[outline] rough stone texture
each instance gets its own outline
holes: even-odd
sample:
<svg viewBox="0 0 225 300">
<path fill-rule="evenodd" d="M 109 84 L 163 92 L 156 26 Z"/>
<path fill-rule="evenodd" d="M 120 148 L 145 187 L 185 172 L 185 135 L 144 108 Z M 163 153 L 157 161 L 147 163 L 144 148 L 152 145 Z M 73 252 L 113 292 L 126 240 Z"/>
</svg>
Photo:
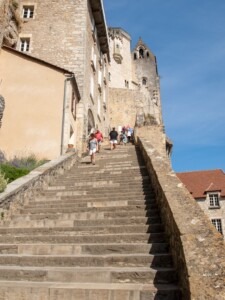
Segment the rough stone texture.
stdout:
<svg viewBox="0 0 225 300">
<path fill-rule="evenodd" d="M 105 300 L 175 300 L 180 299 L 180 290 L 177 284 L 177 274 L 173 264 L 171 255 L 161 222 L 146 168 L 138 148 L 130 144 L 126 146 L 118 146 L 115 151 L 109 151 L 108 147 L 101 149 L 101 154 L 96 156 L 96 166 L 89 164 L 90 157 L 86 157 L 67 172 L 61 175 L 52 183 L 27 200 L 10 218 L 1 220 L 0 229 L 0 294 L 2 299 L 7 300 L 28 299 L 49 300 L 54 299 Z"/>
<path fill-rule="evenodd" d="M 136 110 L 136 114 L 144 113 L 147 116 L 152 116 L 157 124 L 162 124 L 161 106 L 160 93 L 159 78 L 157 70 L 157 64 L 156 59 L 149 48 L 145 45 L 141 39 L 138 42 L 132 54 L 130 48 L 130 37 L 122 28 L 109 28 L 109 38 L 111 62 L 109 69 L 111 79 L 109 83 L 111 90 L 117 88 L 120 99 L 124 93 L 121 89 L 126 89 L 131 91 L 136 90 L 138 94 L 133 105 L 133 98 L 130 104 Z M 139 59 L 139 52 L 141 48 L 144 52 L 144 57 Z M 127 114 L 127 118 L 129 118 L 129 111 Z M 119 95 L 119 91 L 121 91 L 122 95 Z M 136 59 L 134 59 L 134 55 L 136 55 Z M 113 114 L 111 118 L 115 118 Z M 145 78 L 145 83 L 142 82 Z"/>
<path fill-rule="evenodd" d="M 12 0 L 0 0 L 0 50 L 1 48 L 3 43 L 10 47 L 15 46 L 16 43 L 18 39 L 20 24 L 21 21 L 18 12 L 17 7 L 14 5 Z"/>
<path fill-rule="evenodd" d="M 109 42 L 111 59 L 111 63 L 109 69 L 110 73 L 111 73 L 109 85 L 113 88 L 122 89 L 126 88 L 125 81 L 127 81 L 130 89 L 138 90 L 138 85 L 131 82 L 135 79 L 134 77 L 135 75 L 132 67 L 132 63 L 130 50 L 131 38 L 125 31 L 120 28 L 109 28 Z M 121 59 L 116 61 L 117 57 Z"/>
<path fill-rule="evenodd" d="M 137 105 L 143 103 L 144 101 L 144 95 L 140 94 L 139 91 L 132 90 L 126 89 L 122 89 L 110 88 L 109 91 L 109 107 L 110 123 L 112 127 L 115 126 L 115 127 L 122 126 L 129 124 L 130 126 L 134 128 L 136 120 L 137 109 Z"/>
<path fill-rule="evenodd" d="M 0 207 L 1 211 L 4 215 L 4 219 L 10 218 L 14 214 L 26 203 L 36 195 L 38 195 L 41 189 L 42 189 L 54 181 L 57 175 L 65 173 L 63 172 L 69 169 L 73 166 L 77 159 L 77 155 L 75 153 L 71 153 L 51 161 L 45 164 L 30 172 L 29 174 L 18 179 L 9 184 L 4 192 L 0 194 Z"/>
<path fill-rule="evenodd" d="M 0 127 L 1 129 L 3 115 L 5 107 L 5 102 L 4 98 L 0 95 Z"/>
<path fill-rule="evenodd" d="M 225 245 L 222 237 L 216 230 L 195 201 L 177 177 L 171 168 L 170 161 L 166 156 L 164 150 L 153 146 L 155 141 L 159 139 L 160 133 L 149 128 L 148 138 L 145 133 L 145 138 L 138 138 L 138 143 L 145 158 L 146 163 L 157 198 L 158 203 L 161 209 L 161 216 L 169 239 L 174 261 L 179 273 L 178 277 L 183 290 L 183 299 L 225 299 Z"/>
<path fill-rule="evenodd" d="M 94 14 L 93 9 L 89 1 L 83 1 L 63 0 L 51 1 L 33 0 L 34 7 L 34 19 L 24 20 L 21 31 L 20 37 L 31 37 L 31 43 L 30 53 L 34 56 L 74 72 L 77 80 L 81 96 L 82 108 L 79 106 L 79 113 L 80 123 L 77 132 L 77 139 L 82 141 L 84 147 L 88 132 L 88 111 L 90 110 L 93 115 L 94 121 L 94 127 L 98 128 L 103 132 L 108 131 L 109 125 L 107 104 L 108 90 L 107 80 L 108 56 L 104 48 L 102 50 L 100 33 L 97 30 L 94 36 L 93 31 L 96 25 L 94 21 Z M 28 0 L 21 1 L 20 10 L 22 14 L 22 6 L 31 3 Z M 93 88 L 92 99 L 90 96 L 93 84 Z M 100 3 L 98 0 L 90 2 Z M 96 60 L 92 59 L 95 53 Z M 103 29 L 106 25 L 102 22 Z"/>
</svg>

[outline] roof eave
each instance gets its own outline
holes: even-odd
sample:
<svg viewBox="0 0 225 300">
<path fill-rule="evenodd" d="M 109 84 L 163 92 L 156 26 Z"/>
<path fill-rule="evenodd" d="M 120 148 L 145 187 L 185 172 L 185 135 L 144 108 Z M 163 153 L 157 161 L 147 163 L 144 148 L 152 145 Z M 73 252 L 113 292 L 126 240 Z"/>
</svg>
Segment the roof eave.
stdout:
<svg viewBox="0 0 225 300">
<path fill-rule="evenodd" d="M 109 61 L 110 61 L 109 46 L 108 37 L 108 33 L 105 15 L 104 11 L 104 7 L 102 1 L 103 0 L 90 0 L 90 4 L 92 11 L 93 16 L 95 21 L 95 23 L 97 30 L 97 34 L 99 41 L 100 47 L 103 54 L 107 54 L 108 60 Z"/>
</svg>

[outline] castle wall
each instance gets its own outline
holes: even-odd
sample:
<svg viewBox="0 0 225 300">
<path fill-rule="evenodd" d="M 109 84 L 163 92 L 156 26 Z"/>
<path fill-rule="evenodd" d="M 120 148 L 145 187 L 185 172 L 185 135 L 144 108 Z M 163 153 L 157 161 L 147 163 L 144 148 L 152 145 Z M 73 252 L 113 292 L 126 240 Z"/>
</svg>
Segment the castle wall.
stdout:
<svg viewBox="0 0 225 300">
<path fill-rule="evenodd" d="M 117 88 L 125 88 L 136 89 L 137 87 L 132 84 L 133 78 L 133 74 L 131 58 L 130 39 L 129 35 L 124 32 L 120 29 L 109 29 L 109 37 L 110 35 L 109 44 L 110 48 L 111 60 L 109 71 L 111 75 L 110 78 L 110 87 Z M 128 82 L 128 84 L 125 83 Z"/>
<path fill-rule="evenodd" d="M 144 102 L 144 96 L 137 91 L 126 89 L 122 89 L 110 88 L 109 91 L 109 102 L 110 106 L 109 107 L 110 121 L 111 127 L 115 127 L 118 128 L 118 126 L 131 125 L 129 126 L 134 127 L 136 120 L 136 115 L 138 110 L 138 106 L 142 103 Z"/>
</svg>

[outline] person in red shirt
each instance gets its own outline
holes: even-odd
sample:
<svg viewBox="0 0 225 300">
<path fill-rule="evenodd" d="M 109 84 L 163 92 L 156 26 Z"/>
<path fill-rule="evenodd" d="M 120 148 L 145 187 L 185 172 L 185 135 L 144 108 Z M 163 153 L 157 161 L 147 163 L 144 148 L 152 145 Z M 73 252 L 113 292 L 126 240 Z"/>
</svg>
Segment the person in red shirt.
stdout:
<svg viewBox="0 0 225 300">
<path fill-rule="evenodd" d="M 101 132 L 99 131 L 101 130 L 97 130 L 95 133 L 95 138 L 96 138 L 98 143 L 97 152 L 99 153 L 100 152 L 101 144 L 103 141 L 103 136 Z"/>
</svg>

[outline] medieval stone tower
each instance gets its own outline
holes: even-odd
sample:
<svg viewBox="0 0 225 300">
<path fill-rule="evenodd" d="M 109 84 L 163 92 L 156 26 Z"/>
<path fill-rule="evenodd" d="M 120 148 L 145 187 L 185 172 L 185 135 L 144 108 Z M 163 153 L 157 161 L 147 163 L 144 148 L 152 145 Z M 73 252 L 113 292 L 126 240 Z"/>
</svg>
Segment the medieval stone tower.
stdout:
<svg viewBox="0 0 225 300">
<path fill-rule="evenodd" d="M 132 53 L 131 50 L 131 38 L 127 32 L 120 28 L 109 28 L 109 42 L 110 46 L 111 62 L 109 70 L 109 74 L 110 80 L 109 84 L 110 88 L 110 97 L 111 121 L 115 126 L 120 126 L 128 123 L 133 127 L 135 123 L 156 124 L 162 124 L 162 120 L 160 94 L 159 78 L 157 68 L 156 58 L 152 52 L 144 43 L 140 38 Z"/>
</svg>

